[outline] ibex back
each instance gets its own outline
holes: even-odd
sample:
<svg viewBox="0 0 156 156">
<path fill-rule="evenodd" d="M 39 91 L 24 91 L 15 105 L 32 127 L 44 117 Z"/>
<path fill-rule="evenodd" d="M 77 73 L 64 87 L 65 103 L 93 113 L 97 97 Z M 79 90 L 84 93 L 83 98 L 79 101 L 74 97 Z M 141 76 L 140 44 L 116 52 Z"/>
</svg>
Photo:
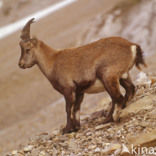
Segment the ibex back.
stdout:
<svg viewBox="0 0 156 156">
<path fill-rule="evenodd" d="M 21 57 L 19 61 L 19 66 L 22 68 L 29 68 L 36 64 L 38 65 L 40 69 L 50 82 L 55 89 L 61 93 L 64 97 L 66 102 L 67 122 L 66 126 L 62 132 L 65 133 L 76 131 L 80 128 L 80 106 L 84 96 L 84 93 L 97 93 L 106 90 L 110 96 L 112 100 L 112 105 L 107 117 L 104 122 L 117 121 L 119 117 L 120 110 L 126 106 L 126 102 L 134 96 L 135 92 L 135 87 L 132 82 L 129 76 L 129 72 L 134 64 L 140 69 L 140 64 L 146 65 L 144 61 L 142 52 L 140 47 L 136 44 L 119 37 L 113 37 L 102 39 L 87 45 L 81 47 L 70 49 L 66 49 L 58 51 L 53 49 L 48 46 L 42 41 L 35 38 L 30 38 L 30 25 L 34 19 L 30 19 L 24 27 L 22 31 L 21 39 L 20 43 L 21 51 Z M 124 96 L 121 94 L 119 86 L 120 84 L 124 87 L 126 92 Z"/>
</svg>

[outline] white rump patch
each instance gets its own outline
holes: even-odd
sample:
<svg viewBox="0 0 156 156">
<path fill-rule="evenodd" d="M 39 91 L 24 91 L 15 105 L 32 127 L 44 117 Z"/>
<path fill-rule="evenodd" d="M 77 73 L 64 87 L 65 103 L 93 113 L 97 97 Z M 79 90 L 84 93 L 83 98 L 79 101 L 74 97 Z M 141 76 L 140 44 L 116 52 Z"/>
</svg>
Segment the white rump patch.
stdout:
<svg viewBox="0 0 156 156">
<path fill-rule="evenodd" d="M 136 45 L 132 45 L 131 47 L 132 55 L 133 59 L 135 59 L 137 51 L 137 46 Z"/>
<path fill-rule="evenodd" d="M 123 79 L 127 79 L 128 77 L 128 73 L 124 73 L 122 76 Z"/>
</svg>

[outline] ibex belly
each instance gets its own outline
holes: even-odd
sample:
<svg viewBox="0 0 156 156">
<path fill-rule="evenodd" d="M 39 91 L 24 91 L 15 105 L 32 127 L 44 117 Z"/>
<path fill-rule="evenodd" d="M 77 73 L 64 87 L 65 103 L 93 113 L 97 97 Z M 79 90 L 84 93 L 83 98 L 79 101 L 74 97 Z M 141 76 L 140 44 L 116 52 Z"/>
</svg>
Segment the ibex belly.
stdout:
<svg viewBox="0 0 156 156">
<path fill-rule="evenodd" d="M 103 84 L 100 80 L 96 79 L 97 80 L 93 83 L 95 84 L 93 84 L 88 88 L 84 91 L 84 92 L 89 94 L 102 92 L 105 91 L 104 85 Z"/>
</svg>

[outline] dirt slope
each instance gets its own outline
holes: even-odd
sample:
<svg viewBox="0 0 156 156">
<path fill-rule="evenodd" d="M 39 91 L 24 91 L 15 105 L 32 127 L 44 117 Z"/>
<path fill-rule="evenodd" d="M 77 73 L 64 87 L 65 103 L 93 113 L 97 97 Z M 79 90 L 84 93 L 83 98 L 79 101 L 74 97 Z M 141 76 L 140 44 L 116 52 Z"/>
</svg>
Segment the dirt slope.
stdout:
<svg viewBox="0 0 156 156">
<path fill-rule="evenodd" d="M 9 156 L 14 156 L 14 154 L 18 154 L 18 156 L 29 156 L 50 156 L 61 155 L 68 156 L 66 155 L 81 156 L 93 156 L 91 155 L 100 156 L 106 156 L 110 155 L 121 156 L 132 156 L 136 154 L 139 154 L 148 156 L 156 154 L 156 150 L 150 150 L 150 148 L 155 148 L 156 144 L 156 108 L 156 83 L 155 83 L 148 87 L 144 87 L 144 85 L 139 86 L 135 97 L 122 112 L 119 123 L 113 123 L 103 124 L 104 118 L 105 118 L 99 111 L 92 114 L 88 117 L 82 120 L 82 125 L 81 130 L 75 133 L 68 134 L 62 135 L 62 132 L 58 129 L 55 130 L 49 133 L 43 133 L 36 136 L 30 139 L 28 145 L 22 146 L 19 151 L 15 150 L 11 152 Z M 99 103 L 99 109 L 103 110 L 104 105 L 103 102 L 101 106 Z M 143 148 L 144 146 L 149 150 L 139 150 Z M 107 98 L 104 98 L 105 102 L 106 102 Z M 154 81 L 156 82 L 156 76 Z"/>
</svg>

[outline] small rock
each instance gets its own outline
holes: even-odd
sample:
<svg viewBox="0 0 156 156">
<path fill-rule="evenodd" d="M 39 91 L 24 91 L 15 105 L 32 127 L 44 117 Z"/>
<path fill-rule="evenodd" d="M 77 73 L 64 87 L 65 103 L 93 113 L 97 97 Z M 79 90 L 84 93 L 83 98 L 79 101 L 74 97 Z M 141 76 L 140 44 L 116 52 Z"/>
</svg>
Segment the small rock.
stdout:
<svg viewBox="0 0 156 156">
<path fill-rule="evenodd" d="M 78 147 L 75 141 L 73 140 L 75 139 L 71 139 L 68 143 L 69 147 L 68 148 L 75 151 Z"/>
<path fill-rule="evenodd" d="M 24 152 L 30 152 L 33 148 L 33 146 L 31 145 L 27 145 L 29 146 L 24 147 L 23 151 L 24 149 Z"/>
<path fill-rule="evenodd" d="M 41 151 L 37 148 L 35 148 L 31 151 L 31 155 L 34 156 L 38 156 L 40 152 Z M 24 156 L 24 155 L 23 154 L 23 156 Z"/>
<path fill-rule="evenodd" d="M 43 151 L 42 150 L 39 154 L 39 156 L 45 156 L 47 154 Z"/>
<path fill-rule="evenodd" d="M 57 156 L 58 154 L 58 150 L 57 152 L 56 148 L 53 148 L 53 156 Z M 65 151 L 62 151 L 62 155 L 65 155 Z"/>
<path fill-rule="evenodd" d="M 110 127 L 111 123 L 107 123 L 109 124 L 104 124 L 96 126 L 95 129 L 96 130 L 98 130 L 108 127 L 106 128 Z"/>
<path fill-rule="evenodd" d="M 101 149 L 97 147 L 94 151 L 96 153 L 100 152 L 101 150 Z"/>
<path fill-rule="evenodd" d="M 58 130 L 54 130 L 52 133 L 52 135 L 57 135 L 61 132 Z"/>
<path fill-rule="evenodd" d="M 87 148 L 90 149 L 95 149 L 96 147 L 96 145 L 91 145 Z"/>
<path fill-rule="evenodd" d="M 60 142 L 59 145 L 64 148 L 67 148 L 69 146 L 67 145 L 69 144 Z"/>
<path fill-rule="evenodd" d="M 16 150 L 14 150 L 10 153 L 13 155 L 17 155 L 18 153 L 18 151 Z"/>
<path fill-rule="evenodd" d="M 117 150 L 121 149 L 121 145 L 119 144 L 111 144 L 110 146 L 105 148 L 103 151 L 103 153 L 108 155 L 113 153 Z"/>
<path fill-rule="evenodd" d="M 106 146 L 110 146 L 110 143 L 103 143 L 104 148 Z"/>
<path fill-rule="evenodd" d="M 86 136 L 91 136 L 92 134 L 92 132 L 88 132 L 87 131 Z"/>
<path fill-rule="evenodd" d="M 149 88 L 152 82 L 150 78 L 148 77 L 146 73 L 142 72 L 141 72 L 137 75 L 136 82 L 137 85 L 142 85 L 148 87 Z"/>
</svg>

